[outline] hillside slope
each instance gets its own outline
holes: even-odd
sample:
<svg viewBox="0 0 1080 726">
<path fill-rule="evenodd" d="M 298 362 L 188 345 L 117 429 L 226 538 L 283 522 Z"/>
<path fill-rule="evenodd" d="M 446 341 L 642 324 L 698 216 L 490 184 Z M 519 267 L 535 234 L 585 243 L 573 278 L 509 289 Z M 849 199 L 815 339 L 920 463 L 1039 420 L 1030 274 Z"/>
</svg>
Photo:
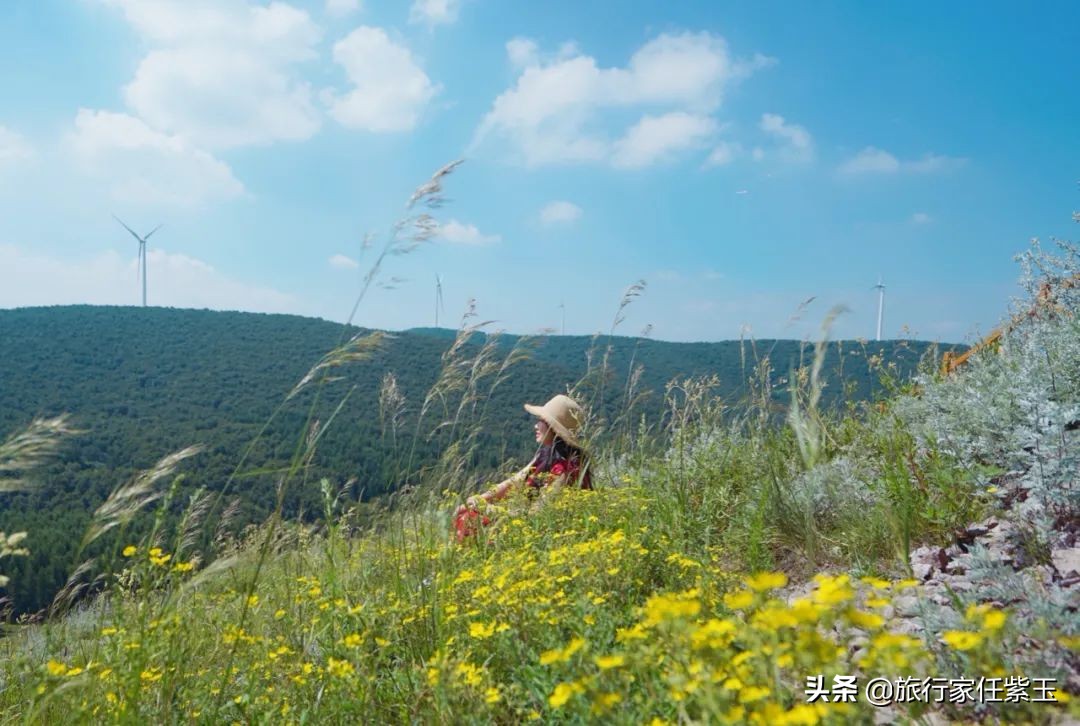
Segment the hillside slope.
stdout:
<svg viewBox="0 0 1080 726">
<path fill-rule="evenodd" d="M 488 511 L 492 524 L 476 538 L 455 543 L 449 518 L 460 496 L 418 492 L 372 527 L 363 527 L 353 512 L 338 510 L 319 528 L 275 518 L 205 559 L 179 531 L 127 532 L 105 565 L 117 580 L 94 601 L 0 641 L 0 718 L 36 723 L 149 721 L 514 723 L 525 722 L 844 724 L 912 720 L 1072 723 L 1080 716 L 1080 624 L 1077 613 L 1080 435 L 1080 294 L 1077 290 L 1044 316 L 1026 316 L 995 351 L 983 351 L 956 377 L 919 376 L 918 385 L 874 405 L 833 415 L 814 406 L 817 385 L 811 377 L 797 391 L 784 428 L 768 415 L 773 400 L 749 400 L 739 416 L 724 415 L 709 386 L 686 385 L 668 426 L 643 453 L 640 440 L 601 455 L 616 480 L 599 491 L 557 491 L 539 503 L 514 498 Z M 840 677 L 854 677 L 853 701 L 834 697 L 846 690 Z M 890 686 L 870 704 L 870 679 Z"/>
<path fill-rule="evenodd" d="M 169 453 L 193 444 L 207 444 L 206 451 L 184 463 L 179 501 L 199 487 L 220 492 L 247 447 L 297 381 L 347 334 L 339 324 L 293 316 L 185 310 L 74 306 L 0 311 L 0 440 L 37 417 L 69 413 L 81 434 L 71 439 L 54 462 L 34 474 L 42 484 L 35 492 L 0 495 L 0 530 L 30 530 L 30 558 L 14 562 L 9 593 L 21 613 L 44 607 L 72 570 L 77 542 L 69 533 L 85 531 L 91 513 L 115 487 Z M 516 347 L 525 346 L 530 356 L 514 364 L 496 388 L 491 373 L 477 384 L 485 405 L 467 408 L 467 424 L 478 428 L 467 466 L 473 480 L 482 480 L 509 459 L 520 460 L 531 452 L 530 422 L 520 403 L 544 400 L 585 377 L 591 350 L 594 371 L 611 344 L 604 402 L 596 401 L 599 379 L 593 376 L 592 403 L 612 420 L 623 407 L 622 395 L 631 363 L 643 367 L 638 389 L 654 392 L 638 401 L 637 413 L 657 422 L 664 412 L 663 387 L 675 377 L 716 375 L 719 393 L 731 402 L 742 398 L 757 357 L 769 354 L 776 383 L 810 354 L 807 346 L 792 340 L 685 344 L 626 338 L 488 336 L 479 331 L 456 355 L 461 364 L 477 360 L 490 340 L 489 360 L 503 361 Z M 343 379 L 325 389 L 313 417 L 327 422 L 340 400 L 349 394 L 306 471 L 308 485 L 291 488 L 285 507 L 286 517 L 321 512 L 318 481 L 325 476 L 338 487 L 352 481 L 345 496 L 352 500 L 374 497 L 421 478 L 416 473 L 439 459 L 451 436 L 437 425 L 458 406 L 465 392 L 458 390 L 437 400 L 425 420 L 417 424 L 417 412 L 446 365 L 443 359 L 457 332 L 420 330 L 394 334 L 371 359 L 340 368 Z M 288 403 L 266 429 L 228 492 L 240 498 L 239 524 L 261 521 L 274 506 L 276 473 L 290 459 L 314 398 L 306 392 Z M 877 373 L 868 369 L 868 355 L 896 364 L 897 376 L 910 375 L 929 344 L 904 341 L 875 344 L 838 343 L 827 349 L 826 377 L 834 381 L 841 372 L 846 386 L 828 385 L 825 400 L 860 401 L 874 395 Z M 380 392 L 385 376 L 392 373 L 402 398 L 400 421 L 392 437 L 380 419 Z M 787 388 L 777 384 L 775 398 L 782 405 Z"/>
</svg>

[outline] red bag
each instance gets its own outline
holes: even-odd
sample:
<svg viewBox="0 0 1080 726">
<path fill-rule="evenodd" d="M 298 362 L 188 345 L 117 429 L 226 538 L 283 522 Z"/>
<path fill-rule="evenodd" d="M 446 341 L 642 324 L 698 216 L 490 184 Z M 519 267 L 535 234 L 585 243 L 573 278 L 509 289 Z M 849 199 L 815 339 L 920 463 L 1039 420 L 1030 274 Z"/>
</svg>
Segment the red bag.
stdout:
<svg viewBox="0 0 1080 726">
<path fill-rule="evenodd" d="M 490 518 L 482 515 L 475 510 L 467 509 L 456 516 L 455 521 L 455 527 L 457 535 L 457 541 L 460 543 L 466 539 L 476 535 L 480 526 L 488 526 L 491 522 Z M 476 520 L 480 519 L 479 524 Z"/>
</svg>

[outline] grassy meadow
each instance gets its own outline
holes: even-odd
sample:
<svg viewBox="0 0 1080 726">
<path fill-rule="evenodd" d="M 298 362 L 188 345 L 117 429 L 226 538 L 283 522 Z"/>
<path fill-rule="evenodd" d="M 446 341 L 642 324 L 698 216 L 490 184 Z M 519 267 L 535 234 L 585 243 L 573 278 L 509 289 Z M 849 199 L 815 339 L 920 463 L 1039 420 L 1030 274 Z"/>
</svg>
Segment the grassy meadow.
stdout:
<svg viewBox="0 0 1080 726">
<path fill-rule="evenodd" d="M 176 502 L 176 478 L 191 450 L 177 452 L 114 491 L 83 538 L 87 547 L 108 531 L 116 545 L 74 576 L 44 622 L 12 624 L 0 645 L 0 721 L 15 723 L 721 723 L 818 724 L 930 719 L 1048 722 L 1080 717 L 1067 678 L 1075 675 L 1080 636 L 1074 610 L 1041 601 L 1023 611 L 1008 597 L 982 597 L 978 589 L 955 592 L 951 620 L 926 619 L 916 633 L 896 628 L 900 601 L 923 598 L 907 554 L 921 544 L 947 545 L 956 531 L 1003 510 L 998 476 L 1042 464 L 1043 448 L 1069 462 L 1079 444 L 1068 425 L 1080 417 L 1080 332 L 1075 291 L 1067 291 L 1052 314 L 1029 317 L 959 373 L 944 378 L 930 356 L 915 381 L 896 380 L 888 360 L 875 361 L 886 395 L 872 404 L 830 410 L 820 405 L 823 348 L 788 376 L 790 406 L 777 410 L 769 352 L 747 348 L 748 397 L 732 402 L 709 377 L 673 380 L 663 392 L 665 413 L 652 421 L 633 410 L 638 374 L 614 377 L 602 347 L 571 392 L 596 413 L 616 389 L 627 406 L 615 416 L 589 418 L 584 435 L 594 458 L 596 491 L 551 490 L 537 502 L 512 497 L 491 508 L 492 524 L 462 544 L 453 537 L 452 512 L 476 487 L 462 463 L 476 444 L 492 389 L 526 351 L 498 355 L 488 346 L 458 355 L 474 329 L 468 317 L 416 419 L 447 440 L 439 465 L 417 468 L 403 449 L 397 465 L 412 484 L 393 496 L 374 524 L 339 494 L 344 482 L 307 480 L 308 466 L 333 418 L 307 421 L 296 437 L 295 454 L 276 484 L 277 510 L 262 524 L 231 534 L 219 501 L 204 492 Z M 806 702 L 807 678 L 869 677 L 1057 677 L 1056 703 L 898 704 L 883 710 L 865 702 Z M 405 219 L 376 250 L 366 285 L 375 284 L 394 254 L 409 252 L 428 237 L 447 168 L 418 190 Z M 349 363 L 379 355 L 376 333 L 342 341 L 284 396 L 329 396 L 328 381 L 347 375 Z M 0 451 L 0 477 L 27 471 L 67 436 L 65 420 L 52 420 L 8 441 Z M 1032 518 L 1026 537 L 1049 546 L 1061 518 L 1080 512 L 1068 465 L 1029 496 L 1045 499 L 1046 519 Z M 1028 288 L 1080 271 L 1074 247 L 1054 258 L 1034 249 L 1024 259 Z M 284 518 L 280 504 L 295 487 L 321 487 L 324 517 L 313 527 Z M 402 407 L 389 378 L 376 412 L 384 436 L 394 436 Z M 641 289 L 632 286 L 613 317 L 612 331 Z M 0 557 L 18 557 L 21 541 L 8 536 Z M 128 536 L 136 519 L 154 521 L 147 535 Z M 185 513 L 174 525 L 162 513 L 177 506 Z M 208 536 L 216 543 L 210 558 L 197 545 Z"/>
</svg>

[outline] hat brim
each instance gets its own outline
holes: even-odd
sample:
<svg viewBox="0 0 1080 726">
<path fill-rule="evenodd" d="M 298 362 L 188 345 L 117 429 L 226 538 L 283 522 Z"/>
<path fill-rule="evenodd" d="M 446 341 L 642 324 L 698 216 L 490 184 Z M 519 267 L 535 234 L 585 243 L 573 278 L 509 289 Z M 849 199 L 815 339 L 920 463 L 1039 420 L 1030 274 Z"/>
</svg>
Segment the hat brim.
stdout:
<svg viewBox="0 0 1080 726">
<path fill-rule="evenodd" d="M 576 447 L 581 448 L 580 442 L 577 439 L 567 428 L 548 414 L 543 407 L 532 404 L 524 404 L 524 409 L 529 413 L 543 420 L 567 443 Z"/>
</svg>

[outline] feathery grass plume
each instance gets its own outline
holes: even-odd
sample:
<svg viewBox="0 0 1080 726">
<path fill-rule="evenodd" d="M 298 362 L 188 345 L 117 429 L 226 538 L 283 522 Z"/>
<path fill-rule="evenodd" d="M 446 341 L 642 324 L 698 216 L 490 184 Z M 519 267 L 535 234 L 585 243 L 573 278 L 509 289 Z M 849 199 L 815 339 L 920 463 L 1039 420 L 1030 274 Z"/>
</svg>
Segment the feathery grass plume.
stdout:
<svg viewBox="0 0 1080 726">
<path fill-rule="evenodd" d="M 56 417 L 46 419 L 40 418 L 34 419 L 28 427 L 21 431 L 12 435 L 0 444 L 0 492 L 18 491 L 29 487 L 31 483 L 21 476 L 25 472 L 42 464 L 55 454 L 65 436 L 82 433 L 70 425 L 70 418 L 67 413 Z"/>
<path fill-rule="evenodd" d="M 48 419 L 37 418 L 25 429 L 10 436 L 0 444 L 0 492 L 14 492 L 32 488 L 32 483 L 25 478 L 25 473 L 48 460 L 58 449 L 64 437 L 79 432 L 70 426 L 68 414 Z M 27 532 L 17 532 L 10 535 L 0 532 L 0 558 L 29 555 L 28 550 L 18 546 L 26 536 Z M 0 587 L 6 586 L 10 581 L 7 576 L 0 575 Z"/>
<path fill-rule="evenodd" d="M 654 326 L 650 323 L 645 326 L 634 343 L 627 369 L 626 383 L 623 392 L 623 405 L 613 424 L 612 429 L 619 437 L 617 448 L 625 449 L 630 445 L 631 431 L 629 425 L 636 407 L 650 395 L 651 391 L 639 391 L 638 389 L 645 369 L 643 364 L 636 364 L 638 351 L 643 339 L 648 339 Z"/>
<path fill-rule="evenodd" d="M 626 311 L 630 304 L 644 293 L 647 284 L 645 280 L 639 279 L 626 288 L 617 308 L 607 335 L 607 342 L 598 365 L 594 365 L 596 345 L 601 337 L 601 333 L 595 334 L 586 353 L 587 371 L 572 388 L 575 398 L 585 407 L 592 410 L 592 435 L 595 440 L 609 433 L 611 422 L 608 412 L 608 405 L 605 397 L 608 379 L 613 377 L 611 366 L 611 357 L 614 350 L 613 338 L 618 327 L 625 321 Z"/>
<path fill-rule="evenodd" d="M 415 190 L 406 204 L 407 215 L 392 226 L 386 240 L 365 276 L 343 331 L 343 337 L 349 330 L 355 316 L 370 287 L 380 280 L 383 265 L 387 257 L 407 254 L 436 235 L 439 227 L 437 221 L 427 212 L 413 213 L 416 208 L 437 209 L 444 203 L 443 182 L 462 161 L 455 161 L 439 169 L 430 179 Z M 237 624 L 237 628 L 243 628 L 250 614 L 249 600 L 257 586 L 281 523 L 285 496 L 295 474 L 302 470 L 306 480 L 309 463 L 321 433 L 310 439 L 300 438 L 287 470 L 278 483 L 276 507 L 266 526 L 266 533 L 257 549 L 257 556 L 250 579 L 242 589 L 244 597 Z M 345 363 L 370 357 L 385 335 L 376 331 L 367 335 L 357 334 L 319 361 L 287 396 L 282 406 L 308 385 L 315 383 L 315 393 L 308 408 L 305 433 L 310 432 L 323 389 L 329 379 L 328 371 Z M 225 672 L 229 672 L 237 655 L 237 643 L 228 650 Z M 254 441 L 219 495 L 219 500 L 253 448 Z M 328 422 L 332 422 L 356 387 L 354 386 L 341 401 Z M 212 712 L 216 717 L 223 704 L 220 694 L 213 699 Z M 269 426 L 269 420 L 258 435 L 256 441 Z M 281 411 L 280 406 L 270 420 Z M 370 247 L 365 240 L 365 249 Z"/>
<path fill-rule="evenodd" d="M 212 498 L 205 488 L 201 487 L 190 495 L 189 500 L 177 528 L 176 544 L 174 550 L 174 556 L 180 560 L 185 552 L 196 547 L 202 526 L 210 509 Z"/>
<path fill-rule="evenodd" d="M 239 514 L 241 501 L 239 497 L 234 497 L 224 509 L 218 519 L 212 540 L 217 548 L 221 547 L 229 537 L 229 529 Z"/>
<path fill-rule="evenodd" d="M 417 419 L 417 436 L 423 420 L 437 402 L 442 405 L 443 423 L 450 415 L 449 399 L 452 395 L 465 389 L 468 383 L 468 371 L 472 364 L 471 360 L 463 354 L 466 346 L 476 333 L 480 332 L 494 321 L 486 321 L 475 323 L 469 322 L 477 316 L 475 299 L 469 299 L 458 330 L 453 342 L 441 356 L 442 364 L 438 378 L 426 394 Z"/>
<path fill-rule="evenodd" d="M 368 360 L 383 346 L 386 340 L 395 337 L 389 334 L 379 331 L 374 331 L 367 333 L 357 333 L 344 344 L 324 355 L 305 375 L 294 387 L 285 399 L 290 400 L 317 379 L 327 382 L 335 380 L 327 375 L 328 370 L 351 363 Z"/>
<path fill-rule="evenodd" d="M 204 448 L 202 445 L 193 445 L 162 458 L 154 467 L 139 473 L 128 482 L 116 488 L 96 511 L 81 544 L 81 549 L 86 547 L 106 532 L 119 525 L 127 525 L 139 511 L 160 498 L 166 493 L 156 485 L 163 479 L 172 475 L 183 461 L 202 452 Z"/>
<path fill-rule="evenodd" d="M 611 327 L 612 334 L 621 323 L 625 321 L 625 311 L 632 302 L 643 294 L 647 285 L 645 279 L 640 279 L 628 286 L 624 293 L 619 305 Z"/>
<path fill-rule="evenodd" d="M 19 546 L 26 537 L 28 532 L 18 532 L 8 535 L 4 532 L 0 530 L 0 560 L 6 557 L 23 556 L 27 556 L 30 552 L 25 548 Z M 11 579 L 8 576 L 0 575 L 0 587 L 6 587 Z"/>
<path fill-rule="evenodd" d="M 827 433 L 819 407 L 820 397 L 825 384 L 820 375 L 827 354 L 829 335 L 836 318 L 847 310 L 844 306 L 836 306 L 829 311 L 822 323 L 821 336 L 815 345 L 815 352 L 806 389 L 799 385 L 799 376 L 793 371 L 790 384 L 790 408 L 787 420 L 795 434 L 800 454 L 806 469 L 812 469 L 820 459 L 826 442 Z"/>
<path fill-rule="evenodd" d="M 443 185 L 446 179 L 464 161 L 456 160 L 437 170 L 430 179 L 416 188 L 406 204 L 406 216 L 396 222 L 392 227 L 370 268 L 363 278 L 362 285 L 346 323 L 351 325 L 362 302 L 371 286 L 379 283 L 383 265 L 388 256 L 398 256 L 411 253 L 422 243 L 430 240 L 436 236 L 440 228 L 438 221 L 428 212 L 413 212 L 416 208 L 438 209 L 446 202 Z M 374 237 L 369 235 L 364 238 L 363 251 L 374 247 Z"/>
<path fill-rule="evenodd" d="M 396 449 L 397 443 L 397 434 L 404 420 L 406 397 L 398 385 L 396 375 L 391 371 L 385 372 L 380 384 L 378 404 L 380 427 L 384 438 L 388 430 L 391 437 L 392 444 Z"/>
<path fill-rule="evenodd" d="M 78 600 L 81 595 L 95 585 L 100 584 L 104 579 L 104 575 L 99 572 L 92 577 L 88 577 L 94 570 L 97 563 L 97 558 L 91 558 L 80 563 L 69 576 L 64 585 L 54 597 L 48 609 L 49 618 L 68 611 Z"/>
</svg>

